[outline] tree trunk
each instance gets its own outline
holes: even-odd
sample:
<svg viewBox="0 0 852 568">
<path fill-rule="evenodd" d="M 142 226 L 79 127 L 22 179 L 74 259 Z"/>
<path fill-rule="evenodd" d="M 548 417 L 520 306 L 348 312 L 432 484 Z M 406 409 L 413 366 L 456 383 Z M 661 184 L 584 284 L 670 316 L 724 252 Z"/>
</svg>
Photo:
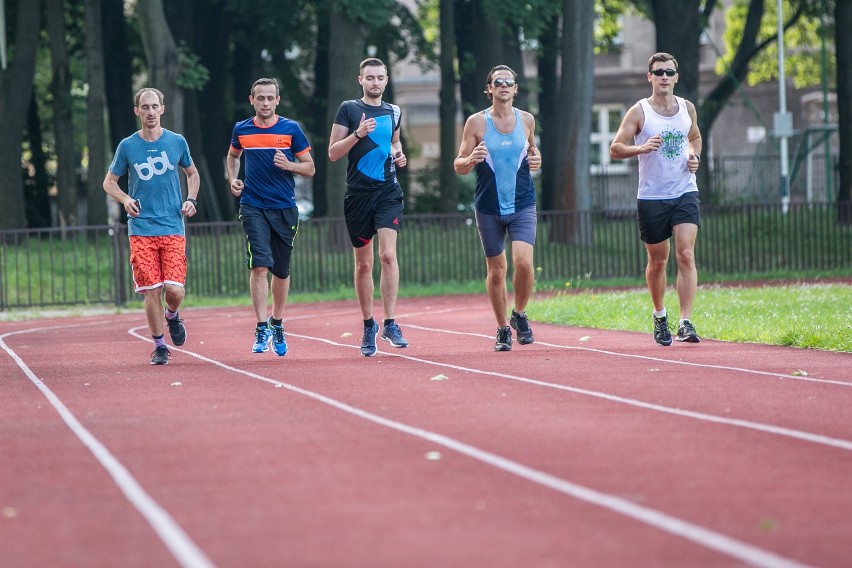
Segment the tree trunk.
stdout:
<svg viewBox="0 0 852 568">
<path fill-rule="evenodd" d="M 457 210 L 459 198 L 458 181 L 452 164 L 458 149 L 456 142 L 456 117 L 457 113 L 455 63 L 454 3 L 450 0 L 439 0 L 440 18 L 440 68 L 441 72 L 440 101 L 440 162 L 439 169 L 440 187 L 439 210 L 443 212 L 453 212 Z"/>
<path fill-rule="evenodd" d="M 700 0 L 651 0 L 656 32 L 656 48 L 658 52 L 670 53 L 678 60 L 679 76 L 676 90 L 676 94 L 698 104 L 698 98 L 701 25 Z"/>
<path fill-rule="evenodd" d="M 165 94 L 164 106 L 166 111 L 162 119 L 163 126 L 171 130 L 182 134 L 184 130 L 184 92 L 177 84 L 180 73 L 180 65 L 178 49 L 164 13 L 162 0 L 146 0 L 145 4 L 137 5 L 140 33 L 148 65 L 149 79 L 146 86 L 156 88 Z"/>
<path fill-rule="evenodd" d="M 32 228 L 51 227 L 50 199 L 48 192 L 50 184 L 46 166 L 47 158 L 44 151 L 40 119 L 38 113 L 38 107 L 34 93 L 32 93 L 27 114 L 27 128 L 28 138 L 31 155 L 31 165 L 33 173 L 24 188 L 24 198 L 26 210 L 26 226 Z"/>
<path fill-rule="evenodd" d="M 540 39 L 541 47 L 538 59 L 538 70 L 540 86 L 539 101 L 539 114 L 537 124 L 540 131 L 540 144 L 543 159 L 540 178 L 541 190 L 541 210 L 548 211 L 556 209 L 558 200 L 555 182 L 556 170 L 561 158 L 558 148 L 558 136 L 557 117 L 559 109 L 559 82 L 557 68 L 561 41 L 559 15 L 554 15 L 546 25 Z"/>
<path fill-rule="evenodd" d="M 467 116 L 491 105 L 483 92 L 487 75 L 493 66 L 502 64 L 511 66 L 518 74 L 520 82 L 524 79 L 523 68 L 517 38 L 506 34 L 485 8 L 482 0 L 471 0 L 467 2 L 456 2 L 455 22 L 456 26 L 456 39 L 459 67 L 459 80 L 463 115 Z M 526 94 L 516 98 L 516 104 L 522 108 L 526 107 Z"/>
<path fill-rule="evenodd" d="M 852 38 L 848 32 L 852 27 L 852 4 L 847 1 L 837 0 L 835 4 L 835 36 L 837 67 L 837 97 L 839 140 L 839 184 L 837 196 L 838 210 L 838 220 L 845 224 L 852 224 Z"/>
<path fill-rule="evenodd" d="M 0 139 L 0 172 L 6 172 L 0 183 L 0 229 L 21 228 L 26 224 L 21 166 L 21 144 L 26 123 L 27 111 L 32 94 L 39 35 L 41 0 L 17 0 L 15 10 L 17 14 L 14 35 L 14 43 L 8 51 L 12 56 L 5 70 L 0 70 L 0 129 L 4 134 Z"/>
<path fill-rule="evenodd" d="M 562 189 L 556 192 L 556 209 L 574 209 L 576 216 L 565 219 L 564 223 L 554 223 L 550 238 L 559 242 L 568 241 L 583 244 L 591 244 L 592 237 L 589 213 L 591 208 L 590 185 L 590 155 L 591 113 L 593 90 L 593 46 L 594 0 L 563 0 L 560 103 L 556 121 L 559 155 L 549 158 L 543 154 L 543 160 L 550 159 L 558 162 L 555 173 L 555 186 Z"/>
<path fill-rule="evenodd" d="M 107 106 L 111 147 L 116 148 L 121 140 L 130 135 L 138 129 L 135 116 L 132 111 L 134 93 L 132 83 L 132 61 L 128 46 L 127 25 L 123 11 L 123 0 L 102 0 L 103 18 L 102 30 L 103 36 L 103 45 L 110 47 L 103 51 Z M 119 182 L 124 185 L 127 178 L 123 177 Z"/>
<path fill-rule="evenodd" d="M 317 129 L 315 136 L 311 142 L 316 170 L 312 182 L 313 217 L 324 217 L 328 215 L 327 181 L 330 162 L 327 158 L 328 137 L 332 124 L 326 120 L 329 114 L 329 107 L 334 106 L 329 100 L 330 82 L 330 62 L 329 53 L 331 0 L 323 0 L 317 4 L 317 46 L 314 67 L 315 88 L 311 115 L 321 117 L 327 123 Z"/>
<path fill-rule="evenodd" d="M 328 54 L 329 74 L 334 80 L 330 82 L 328 100 L 331 101 L 327 109 L 326 123 L 330 131 L 340 103 L 344 100 L 358 98 L 362 95 L 357 79 L 359 72 L 359 65 L 365 54 L 366 30 L 363 24 L 350 18 L 335 1 L 330 12 L 329 45 Z M 345 157 L 328 165 L 326 183 L 326 210 L 329 217 L 343 217 L 343 199 L 346 188 L 346 178 L 347 158 Z M 322 153 L 327 153 L 327 147 L 323 147 Z"/>
<path fill-rule="evenodd" d="M 101 0 L 86 0 L 86 13 L 85 17 L 88 89 L 87 102 L 87 143 L 88 147 L 87 198 L 86 219 L 81 219 L 81 224 L 90 225 L 101 225 L 107 223 L 107 196 L 103 190 L 102 181 L 107 167 L 106 160 L 106 146 L 105 142 L 106 128 L 104 110 L 106 106 L 102 32 L 102 7 Z"/>
<path fill-rule="evenodd" d="M 78 162 L 75 156 L 71 93 L 71 75 L 65 37 L 65 13 L 63 0 L 46 0 L 46 11 L 52 74 L 50 89 L 53 100 L 52 104 L 55 147 L 57 162 L 56 180 L 58 213 L 58 222 L 61 227 L 74 226 L 78 225 L 78 188 L 76 171 Z"/>
</svg>

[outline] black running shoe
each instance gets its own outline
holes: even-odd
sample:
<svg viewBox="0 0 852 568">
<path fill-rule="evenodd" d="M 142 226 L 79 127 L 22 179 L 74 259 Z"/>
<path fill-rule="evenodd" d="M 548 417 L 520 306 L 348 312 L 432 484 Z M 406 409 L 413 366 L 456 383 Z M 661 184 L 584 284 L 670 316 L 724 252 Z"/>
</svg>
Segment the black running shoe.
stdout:
<svg viewBox="0 0 852 568">
<path fill-rule="evenodd" d="M 699 343 L 700 339 L 696 332 L 692 323 L 688 320 L 684 320 L 682 324 L 680 325 L 677 333 L 676 340 L 680 342 L 695 343 Z"/>
<path fill-rule="evenodd" d="M 533 333 L 529 324 L 529 321 L 525 313 L 520 314 L 513 310 L 512 311 L 510 322 L 511 327 L 517 331 L 517 342 L 523 345 L 532 344 L 534 341 Z"/>
<path fill-rule="evenodd" d="M 170 356 L 170 350 L 165 346 L 157 346 L 152 353 L 151 357 L 151 365 L 163 365 L 168 364 Z"/>
<path fill-rule="evenodd" d="M 494 351 L 511 351 L 512 347 L 512 335 L 511 328 L 507 326 L 508 327 L 499 327 L 497 331 L 496 342 L 494 346 Z"/>
<path fill-rule="evenodd" d="M 179 317 L 179 312 L 176 312 L 173 319 L 166 318 L 170 337 L 174 346 L 180 346 L 184 344 L 186 339 L 186 330 L 183 324 L 183 320 Z"/>
<path fill-rule="evenodd" d="M 672 343 L 672 339 L 668 324 L 667 317 L 665 316 L 660 318 L 654 317 L 654 339 L 659 345 L 666 346 L 670 346 Z"/>
</svg>

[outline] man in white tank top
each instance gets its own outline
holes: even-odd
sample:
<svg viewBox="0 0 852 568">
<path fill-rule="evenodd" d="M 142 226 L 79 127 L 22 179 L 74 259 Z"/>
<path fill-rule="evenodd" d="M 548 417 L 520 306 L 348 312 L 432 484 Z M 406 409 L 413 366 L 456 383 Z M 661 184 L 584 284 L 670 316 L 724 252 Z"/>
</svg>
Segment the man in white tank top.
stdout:
<svg viewBox="0 0 852 568">
<path fill-rule="evenodd" d="M 670 252 L 670 237 L 674 236 L 677 267 L 677 289 L 680 311 L 680 318 L 676 340 L 696 344 L 700 340 L 690 320 L 697 287 L 697 272 L 694 256 L 694 247 L 700 222 L 698 192 L 695 174 L 699 166 L 702 143 L 694 104 L 673 94 L 679 76 L 676 58 L 666 53 L 657 53 L 650 57 L 647 78 L 652 88 L 651 96 L 638 102 L 627 111 L 611 145 L 610 154 L 612 159 L 620 161 L 637 155 L 639 166 L 639 185 L 637 198 L 638 220 L 641 237 L 646 247 L 648 258 L 645 274 L 654 309 L 654 340 L 665 347 L 672 343 L 664 300 L 666 285 L 666 266 Z"/>
</svg>

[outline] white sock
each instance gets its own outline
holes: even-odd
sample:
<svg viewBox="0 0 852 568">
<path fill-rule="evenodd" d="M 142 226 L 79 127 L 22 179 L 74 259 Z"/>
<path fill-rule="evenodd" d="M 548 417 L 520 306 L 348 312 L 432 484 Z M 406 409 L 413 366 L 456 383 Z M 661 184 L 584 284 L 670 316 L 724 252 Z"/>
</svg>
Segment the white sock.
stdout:
<svg viewBox="0 0 852 568">
<path fill-rule="evenodd" d="M 659 312 L 655 310 L 652 315 L 656 318 L 659 318 L 666 317 L 667 313 L 665 308 L 659 311 Z"/>
</svg>

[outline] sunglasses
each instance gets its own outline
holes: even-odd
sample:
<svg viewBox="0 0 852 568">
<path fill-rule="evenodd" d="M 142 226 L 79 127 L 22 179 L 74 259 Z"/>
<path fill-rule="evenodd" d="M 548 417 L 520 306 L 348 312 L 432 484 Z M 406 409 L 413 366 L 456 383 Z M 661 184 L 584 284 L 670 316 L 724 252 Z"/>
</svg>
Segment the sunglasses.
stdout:
<svg viewBox="0 0 852 568">
<path fill-rule="evenodd" d="M 665 69 L 654 69 L 651 73 L 656 76 L 661 77 L 664 75 L 671 77 L 679 73 L 675 69 L 667 68 Z"/>
<path fill-rule="evenodd" d="M 507 86 L 512 87 L 516 85 L 516 81 L 512 79 L 506 79 L 498 78 L 493 80 L 493 85 L 497 87 Z"/>
</svg>

